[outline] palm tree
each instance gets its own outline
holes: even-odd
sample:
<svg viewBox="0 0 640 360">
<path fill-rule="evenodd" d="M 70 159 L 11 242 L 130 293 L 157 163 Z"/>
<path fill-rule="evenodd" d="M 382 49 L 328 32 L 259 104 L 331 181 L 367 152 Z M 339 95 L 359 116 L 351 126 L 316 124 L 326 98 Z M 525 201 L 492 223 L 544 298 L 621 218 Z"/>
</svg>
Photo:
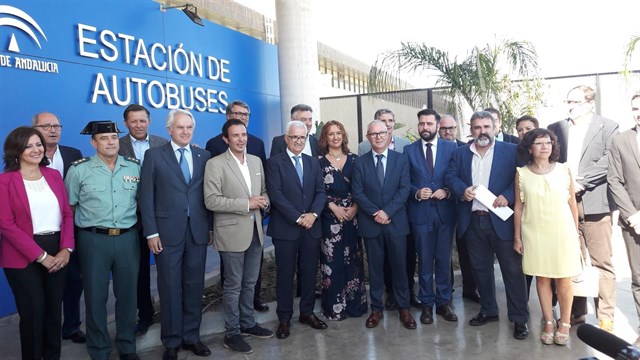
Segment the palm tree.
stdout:
<svg viewBox="0 0 640 360">
<path fill-rule="evenodd" d="M 638 43 L 640 43 L 640 35 L 634 35 L 636 36 L 632 36 L 628 44 L 627 45 L 625 52 L 624 71 L 625 74 L 628 74 L 629 70 L 629 68 L 635 48 Z"/>
<path fill-rule="evenodd" d="M 464 102 L 475 110 L 491 106 L 499 109 L 503 114 L 503 128 L 508 131 L 512 128 L 516 117 L 522 114 L 524 107 L 532 102 L 540 102 L 541 96 L 540 90 L 541 82 L 530 83 L 525 80 L 514 88 L 510 74 L 515 74 L 524 79 L 535 78 L 537 74 L 537 55 L 534 47 L 530 42 L 507 40 L 492 46 L 488 44 L 483 48 L 474 47 L 467 57 L 461 61 L 456 58 L 451 58 L 446 51 L 421 43 L 402 43 L 400 50 L 390 51 L 380 56 L 370 71 L 369 84 L 371 90 L 393 87 L 392 81 L 400 78 L 399 73 L 412 73 L 435 70 L 437 78 L 436 85 L 445 87 L 445 99 L 449 105 L 449 110 L 460 114 Z M 507 68 L 507 72 L 501 71 L 503 67 Z"/>
</svg>

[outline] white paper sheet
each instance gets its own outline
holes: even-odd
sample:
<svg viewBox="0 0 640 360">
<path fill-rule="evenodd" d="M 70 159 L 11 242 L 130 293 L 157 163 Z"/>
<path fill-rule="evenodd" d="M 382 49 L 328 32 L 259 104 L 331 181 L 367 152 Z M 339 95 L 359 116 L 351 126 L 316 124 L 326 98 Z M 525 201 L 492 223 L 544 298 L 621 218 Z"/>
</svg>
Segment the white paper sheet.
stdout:
<svg viewBox="0 0 640 360">
<path fill-rule="evenodd" d="M 479 201 L 491 211 L 504 221 L 505 221 L 513 214 L 513 210 L 509 206 L 494 208 L 493 204 L 497 196 L 495 195 L 485 187 L 482 185 L 478 185 L 475 189 L 475 198 Z"/>
</svg>

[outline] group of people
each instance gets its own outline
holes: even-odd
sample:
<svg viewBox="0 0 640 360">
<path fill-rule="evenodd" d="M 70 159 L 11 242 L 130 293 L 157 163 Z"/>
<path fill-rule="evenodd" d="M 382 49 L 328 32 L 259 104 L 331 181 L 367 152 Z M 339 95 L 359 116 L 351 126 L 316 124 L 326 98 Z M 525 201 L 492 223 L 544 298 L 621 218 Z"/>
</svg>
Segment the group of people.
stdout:
<svg viewBox="0 0 640 360">
<path fill-rule="evenodd" d="M 59 145 L 62 124 L 53 113 L 36 114 L 31 127 L 18 127 L 9 134 L 4 145 L 5 172 L 0 175 L 0 264 L 14 293 L 19 316 L 22 358 L 60 358 L 61 338 L 86 343 L 91 359 L 108 359 L 112 350 L 106 307 L 111 274 L 117 303 L 115 344 L 121 359 L 137 359 L 134 334 L 146 332 L 154 314 L 149 287 L 149 251 L 155 255 L 164 359 L 177 359 L 180 346 L 200 357 L 212 354 L 199 338 L 207 245 L 211 244 L 220 253 L 225 327 L 224 347 L 243 354 L 254 351 L 244 337 L 271 338 L 275 332 L 256 323 L 253 312 L 269 310 L 259 296 L 264 237 L 262 220 L 268 218 L 267 233 L 275 247 L 278 340 L 291 336 L 294 292 L 300 296 L 298 322 L 322 331 L 329 327 L 314 311 L 317 271 L 321 274 L 321 312 L 324 319 L 337 321 L 369 314 L 364 325 L 374 329 L 384 317 L 384 310 L 398 309 L 400 323 L 409 330 L 417 327 L 409 306 L 421 307 L 420 323 L 433 324 L 435 314 L 450 322 L 459 321 L 452 304 L 452 248 L 455 239 L 463 278 L 462 297 L 478 302 L 481 310 L 468 322 L 473 327 L 500 320 L 495 291 L 494 256 L 498 260 L 507 296 L 507 312 L 516 340 L 529 337 L 528 287 L 534 276 L 543 317 L 540 341 L 545 344 L 567 345 L 571 325 L 585 322 L 586 299 L 572 296 L 571 278 L 580 274 L 586 256 L 601 273 L 596 308 L 601 328 L 612 332 L 615 303 L 615 275 L 611 257 L 611 212 L 617 206 L 632 273 L 632 290 L 640 319 L 640 94 L 630 100 L 637 126 L 618 135 L 618 123 L 595 114 L 595 91 L 582 85 L 567 93 L 569 117 L 542 130 L 534 116 L 522 116 L 516 123 L 518 137 L 500 131 L 500 113 L 494 109 L 475 112 L 470 119 L 471 142 L 459 140 L 457 119 L 426 108 L 417 113 L 418 140 L 412 143 L 393 134 L 395 115 L 390 109 L 377 110 L 356 155 L 350 151 L 346 128 L 338 121 L 326 121 L 317 137 L 311 133 L 313 110 L 305 103 L 294 106 L 284 135 L 275 137 L 267 160 L 263 140 L 248 133 L 250 106 L 239 100 L 229 104 L 221 133 L 201 148 L 192 144 L 196 120 L 188 110 L 171 110 L 165 123 L 170 139 L 149 134 L 150 112 L 140 105 L 131 105 L 124 111 L 124 123 L 130 132 L 121 138 L 116 122 L 92 120 L 84 129 L 97 153 L 85 158 L 75 149 Z M 86 335 L 80 330 L 79 299 L 85 289 Z M 365 276 L 365 253 L 368 267 L 368 295 Z M 418 292 L 413 290 L 417 262 Z M 559 318 L 554 312 L 556 301 L 561 309 Z"/>
</svg>

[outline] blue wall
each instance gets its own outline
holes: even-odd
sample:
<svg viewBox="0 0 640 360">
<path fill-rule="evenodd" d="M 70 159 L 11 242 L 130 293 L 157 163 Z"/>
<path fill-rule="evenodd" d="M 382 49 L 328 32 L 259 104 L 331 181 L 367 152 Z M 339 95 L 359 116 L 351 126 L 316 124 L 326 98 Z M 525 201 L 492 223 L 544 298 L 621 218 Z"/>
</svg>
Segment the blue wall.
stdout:
<svg viewBox="0 0 640 360">
<path fill-rule="evenodd" d="M 169 110 L 175 108 L 187 108 L 194 114 L 196 121 L 194 142 L 203 146 L 208 139 L 220 133 L 226 105 L 237 98 L 250 104 L 252 114 L 248 131 L 265 139 L 270 128 L 274 134 L 280 132 L 280 102 L 276 47 L 205 20 L 204 28 L 194 24 L 178 8 L 162 12 L 158 3 L 148 0 L 110 1 L 99 0 L 85 1 L 55 0 L 43 1 L 0 1 L 0 142 L 16 126 L 29 125 L 33 114 L 46 110 L 57 114 L 63 125 L 61 144 L 78 147 L 86 157 L 95 154 L 88 137 L 78 134 L 86 123 L 92 120 L 113 120 L 123 127 L 121 114 L 129 103 L 140 103 L 151 111 L 151 133 L 168 137 L 163 123 Z M 0 317 L 15 312 L 13 298 L 2 273 L 0 279 Z M 40 69 L 32 68 L 35 60 Z"/>
</svg>

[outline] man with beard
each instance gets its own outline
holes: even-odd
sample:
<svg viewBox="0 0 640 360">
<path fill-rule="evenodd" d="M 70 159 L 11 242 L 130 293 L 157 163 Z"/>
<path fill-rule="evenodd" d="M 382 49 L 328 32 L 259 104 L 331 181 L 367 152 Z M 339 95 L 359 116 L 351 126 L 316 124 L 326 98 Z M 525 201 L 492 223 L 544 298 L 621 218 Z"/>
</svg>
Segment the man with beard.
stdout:
<svg viewBox="0 0 640 360">
<path fill-rule="evenodd" d="M 460 200 L 457 207 L 457 231 L 464 236 L 468 247 L 473 272 L 480 296 L 481 311 L 469 321 L 470 326 L 481 326 L 493 321 L 498 321 L 498 308 L 496 300 L 494 269 L 494 255 L 498 259 L 503 277 L 506 292 L 509 320 L 515 323 L 513 336 L 517 339 L 525 339 L 528 335 L 527 323 L 529 316 L 527 302 L 526 282 L 521 265 L 521 256 L 513 250 L 514 230 L 513 215 L 504 221 L 490 210 L 514 204 L 514 181 L 516 169 L 516 145 L 504 142 L 496 142 L 494 137 L 496 122 L 491 113 L 484 111 L 478 111 L 472 115 L 470 122 L 474 143 L 457 148 L 447 170 L 446 184 L 456 198 Z M 475 198 L 478 186 L 483 186 L 497 196 L 490 209 Z"/>
<path fill-rule="evenodd" d="M 410 172 L 411 192 L 407 203 L 409 220 L 419 260 L 419 290 L 418 297 L 423 306 L 420 321 L 424 324 L 433 324 L 433 306 L 436 305 L 436 313 L 440 315 L 447 321 L 457 321 L 458 319 L 451 306 L 452 288 L 450 273 L 452 242 L 455 224 L 455 204 L 444 184 L 446 169 L 457 146 L 454 142 L 436 138 L 440 116 L 434 109 L 424 109 L 418 112 L 418 129 L 421 139 L 405 147 L 404 152 L 408 160 Z M 433 283 L 435 278 L 435 293 Z"/>
</svg>

